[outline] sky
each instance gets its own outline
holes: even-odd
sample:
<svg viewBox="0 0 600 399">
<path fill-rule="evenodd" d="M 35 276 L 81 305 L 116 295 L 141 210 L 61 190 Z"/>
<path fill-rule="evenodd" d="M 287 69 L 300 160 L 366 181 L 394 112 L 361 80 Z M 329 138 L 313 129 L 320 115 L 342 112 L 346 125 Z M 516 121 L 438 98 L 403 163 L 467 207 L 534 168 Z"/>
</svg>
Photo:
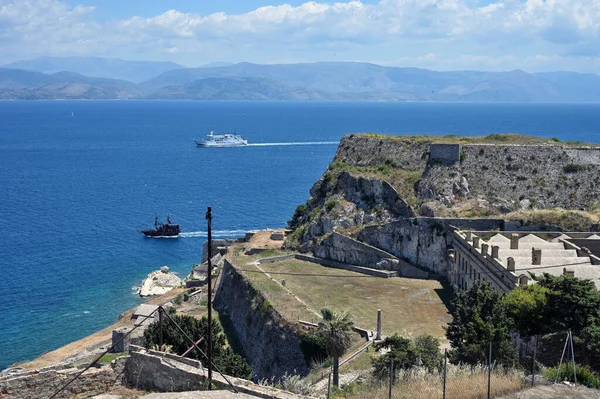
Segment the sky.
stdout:
<svg viewBox="0 0 600 399">
<path fill-rule="evenodd" d="M 357 61 L 393 66 L 426 68 L 436 70 L 481 70 L 500 71 L 518 69 L 533 72 L 564 70 L 600 73 L 600 0 L 360 0 L 331 2 L 327 1 L 229 0 L 0 0 L 0 64 L 42 56 L 97 56 L 136 60 L 170 61 L 191 67 L 217 62 L 290 63 L 326 61 Z"/>
</svg>

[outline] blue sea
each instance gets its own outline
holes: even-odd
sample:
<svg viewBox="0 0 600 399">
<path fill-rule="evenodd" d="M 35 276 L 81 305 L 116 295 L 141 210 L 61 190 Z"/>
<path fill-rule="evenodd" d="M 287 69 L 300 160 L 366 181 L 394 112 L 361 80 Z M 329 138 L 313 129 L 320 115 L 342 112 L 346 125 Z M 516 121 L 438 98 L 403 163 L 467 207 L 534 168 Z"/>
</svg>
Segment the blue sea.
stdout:
<svg viewBox="0 0 600 399">
<path fill-rule="evenodd" d="M 30 359 L 113 324 L 119 313 L 141 302 L 133 290 L 148 273 L 166 264 L 183 278 L 200 259 L 206 232 L 205 212 L 212 205 L 214 237 L 236 237 L 251 229 L 284 227 L 297 205 L 309 198 L 309 188 L 320 177 L 336 152 L 338 142 L 345 134 L 363 132 L 394 134 L 447 134 L 480 135 L 504 132 L 523 133 L 569 140 L 600 142 L 600 104 L 358 103 L 128 101 L 66 101 L 16 102 L 0 102 L 0 215 L 2 222 L 0 238 L 0 370 L 16 362 Z M 235 130 L 255 145 L 238 148 L 197 149 L 191 139 L 204 137 L 209 131 L 226 132 Z M 155 214 L 165 220 L 168 214 L 188 234 L 178 239 L 148 239 L 136 230 L 152 226 Z"/>
</svg>

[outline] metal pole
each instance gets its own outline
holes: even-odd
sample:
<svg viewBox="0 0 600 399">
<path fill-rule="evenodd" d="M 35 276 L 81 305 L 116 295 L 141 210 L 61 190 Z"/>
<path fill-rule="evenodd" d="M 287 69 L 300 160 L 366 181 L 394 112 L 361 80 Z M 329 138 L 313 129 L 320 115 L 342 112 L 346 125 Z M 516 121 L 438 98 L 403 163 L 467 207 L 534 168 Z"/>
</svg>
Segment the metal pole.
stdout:
<svg viewBox="0 0 600 399">
<path fill-rule="evenodd" d="M 330 397 L 331 391 L 331 381 L 333 370 L 333 364 L 330 369 L 330 372 L 328 378 L 328 382 L 327 399 L 331 398 Z"/>
<path fill-rule="evenodd" d="M 212 260 L 211 262 L 212 254 L 212 207 L 209 206 L 206 214 L 206 218 L 208 222 L 208 274 L 207 278 L 208 294 L 207 306 L 208 314 L 208 326 L 207 343 L 208 347 L 207 351 L 208 363 L 207 367 L 208 369 L 208 390 L 211 390 L 212 374 L 212 294 L 211 290 L 212 278 Z"/>
<path fill-rule="evenodd" d="M 447 368 L 447 348 L 445 348 L 444 351 L 444 361 L 443 380 L 443 399 L 446 399 L 446 388 Z"/>
<path fill-rule="evenodd" d="M 536 356 L 538 340 L 538 336 L 536 333 L 535 337 L 534 346 L 533 358 L 532 367 L 532 380 L 531 384 L 533 388 L 534 385 L 535 375 L 535 370 Z"/>
<path fill-rule="evenodd" d="M 163 323 L 162 308 L 159 307 L 158 309 L 159 323 L 159 351 L 163 351 Z"/>
<path fill-rule="evenodd" d="M 392 397 L 392 391 L 394 375 L 394 362 L 392 357 L 390 367 L 390 373 L 389 392 L 388 399 L 391 399 Z"/>
<path fill-rule="evenodd" d="M 562 363 L 569 340 L 570 332 L 569 332 L 567 336 L 561 357 L 559 365 L 555 379 L 555 383 L 557 383 L 561 370 Z"/>
<path fill-rule="evenodd" d="M 490 399 L 491 397 L 491 369 L 492 349 L 492 343 L 490 340 L 489 344 L 489 348 L 488 365 L 488 381 L 487 398 Z"/>
<path fill-rule="evenodd" d="M 572 332 L 570 331 L 569 330 L 570 342 L 572 356 L 572 360 L 574 377 L 574 383 L 577 384 L 576 373 L 576 367 L 574 357 L 574 352 L 573 341 Z"/>
</svg>

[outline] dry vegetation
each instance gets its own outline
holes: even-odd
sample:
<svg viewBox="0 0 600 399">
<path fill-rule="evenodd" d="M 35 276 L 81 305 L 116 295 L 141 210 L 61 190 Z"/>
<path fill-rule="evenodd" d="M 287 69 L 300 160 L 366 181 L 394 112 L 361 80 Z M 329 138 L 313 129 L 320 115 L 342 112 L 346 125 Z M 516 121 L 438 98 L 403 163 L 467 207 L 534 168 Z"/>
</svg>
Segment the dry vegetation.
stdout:
<svg viewBox="0 0 600 399">
<path fill-rule="evenodd" d="M 596 207 L 589 212 L 584 211 L 564 210 L 534 210 L 510 213 L 502 216 L 507 220 L 521 221 L 525 224 L 538 224 L 551 226 L 553 225 L 558 226 L 567 231 L 593 231 L 593 224 L 600 222 L 600 213 Z"/>
<path fill-rule="evenodd" d="M 414 141 L 418 143 L 445 143 L 468 144 L 515 144 L 519 145 L 528 144 L 548 144 L 557 145 L 580 146 L 584 145 L 587 146 L 597 147 L 599 144 L 589 143 L 585 143 L 577 141 L 571 141 L 563 142 L 555 138 L 551 139 L 510 133 L 492 134 L 484 136 L 470 136 L 448 135 L 436 136 L 414 135 L 401 135 L 395 136 L 371 133 L 359 134 L 361 136 L 383 140 L 393 140 Z"/>
<path fill-rule="evenodd" d="M 442 397 L 443 389 L 443 377 L 441 373 L 429 373 L 424 370 L 419 369 L 399 373 L 392 394 L 393 399 L 438 399 Z M 486 368 L 477 367 L 473 370 L 469 367 L 448 366 L 448 371 L 446 389 L 446 398 L 451 399 L 474 399 L 487 397 L 487 381 L 488 377 Z M 518 391 L 524 388 L 524 381 L 521 374 L 516 371 L 502 372 L 504 371 L 492 372 L 491 385 L 491 392 L 493 397 Z M 355 391 L 343 396 L 349 399 L 388 399 L 388 383 L 376 383 L 372 382 L 356 387 Z"/>
</svg>

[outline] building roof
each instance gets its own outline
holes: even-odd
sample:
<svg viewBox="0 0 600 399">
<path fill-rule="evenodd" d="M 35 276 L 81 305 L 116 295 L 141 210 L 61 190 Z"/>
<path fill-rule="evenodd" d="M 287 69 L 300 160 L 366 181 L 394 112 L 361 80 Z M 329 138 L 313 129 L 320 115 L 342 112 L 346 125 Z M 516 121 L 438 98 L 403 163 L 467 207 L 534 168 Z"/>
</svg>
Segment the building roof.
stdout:
<svg viewBox="0 0 600 399">
<path fill-rule="evenodd" d="M 508 258 L 512 258 L 515 263 L 515 275 L 519 276 L 531 273 L 538 274 L 546 273 L 557 276 L 564 274 L 565 270 L 574 272 L 575 277 L 592 280 L 600 291 L 600 265 L 593 265 L 591 256 L 572 243 L 568 242 L 572 237 L 569 233 L 554 236 L 541 233 L 503 232 L 490 232 L 485 234 L 474 232 L 474 236 L 484 237 L 489 234 L 493 234 L 487 241 L 482 239 L 479 248 L 472 248 L 481 253 L 481 244 L 488 244 L 488 259 L 492 260 L 492 247 L 498 246 L 498 257 L 494 260 L 504 268 L 508 268 Z M 533 249 L 541 251 L 540 265 L 533 265 Z M 511 249 L 511 238 L 514 233 L 519 235 L 517 249 Z M 586 239 L 600 239 L 596 234 L 587 235 L 583 233 L 573 233 L 579 236 L 586 236 Z M 461 237 L 466 238 L 465 233 L 460 233 Z M 467 243 L 472 245 L 472 240 Z"/>
</svg>

